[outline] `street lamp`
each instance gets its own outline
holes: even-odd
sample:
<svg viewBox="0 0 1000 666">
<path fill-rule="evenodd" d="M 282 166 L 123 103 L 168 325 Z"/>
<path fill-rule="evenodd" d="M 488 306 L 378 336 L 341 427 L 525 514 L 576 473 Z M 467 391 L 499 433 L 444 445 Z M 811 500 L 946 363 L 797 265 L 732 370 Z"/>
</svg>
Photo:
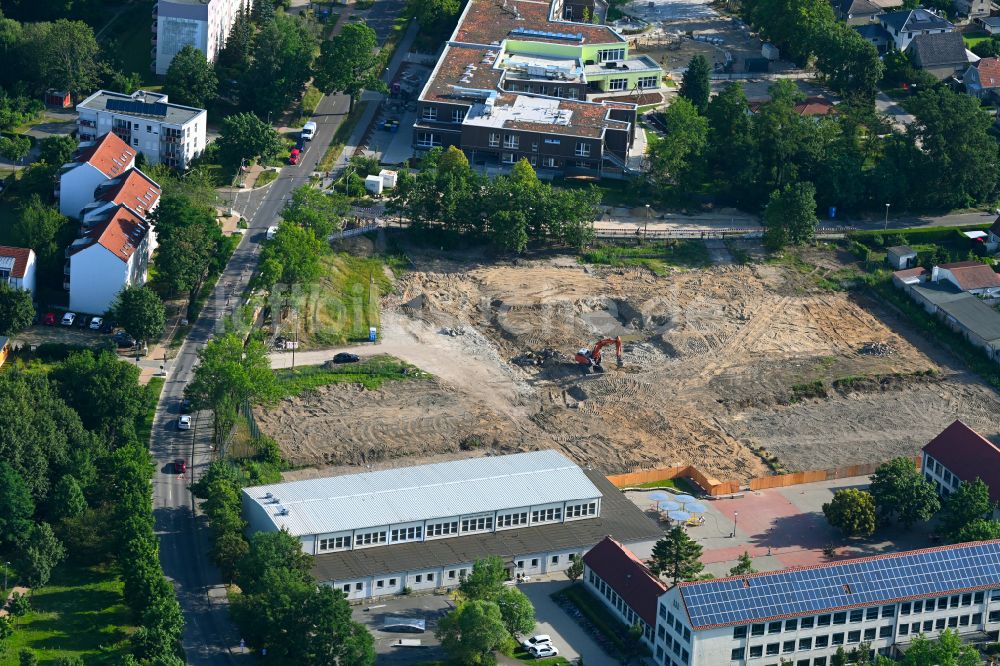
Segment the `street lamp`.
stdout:
<svg viewBox="0 0 1000 666">
<path fill-rule="evenodd" d="M 730 534 L 731 538 L 735 538 L 736 534 L 738 517 L 738 511 L 734 511 L 734 526 L 733 531 L 731 535 Z"/>
<path fill-rule="evenodd" d="M 648 224 L 650 216 L 651 211 L 649 203 L 645 204 L 646 216 L 645 224 L 644 229 L 644 238 L 648 237 Z"/>
<path fill-rule="evenodd" d="M 887 228 L 889 209 L 891 204 L 886 202 L 885 207 L 885 214 L 884 231 L 888 229 Z"/>
</svg>

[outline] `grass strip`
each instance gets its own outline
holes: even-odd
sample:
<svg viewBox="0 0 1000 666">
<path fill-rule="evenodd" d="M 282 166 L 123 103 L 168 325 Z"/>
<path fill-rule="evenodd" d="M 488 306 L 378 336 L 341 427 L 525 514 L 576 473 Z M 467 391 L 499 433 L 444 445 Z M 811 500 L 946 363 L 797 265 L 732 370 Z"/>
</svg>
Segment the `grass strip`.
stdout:
<svg viewBox="0 0 1000 666">
<path fill-rule="evenodd" d="M 362 384 L 368 390 L 377 390 L 385 381 L 394 381 L 426 378 L 431 376 L 411 365 L 387 355 L 373 357 L 363 362 L 328 366 L 304 366 L 292 369 L 282 369 L 275 372 L 282 397 L 297 396 L 325 385 L 340 383 Z"/>
</svg>

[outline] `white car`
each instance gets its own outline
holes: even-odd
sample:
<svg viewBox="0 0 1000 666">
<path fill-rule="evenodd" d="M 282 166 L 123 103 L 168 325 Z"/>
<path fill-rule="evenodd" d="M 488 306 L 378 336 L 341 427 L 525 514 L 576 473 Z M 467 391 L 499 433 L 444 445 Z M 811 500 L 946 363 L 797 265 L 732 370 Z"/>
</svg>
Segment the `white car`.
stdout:
<svg viewBox="0 0 1000 666">
<path fill-rule="evenodd" d="M 178 430 L 190 430 L 191 426 L 191 415 L 180 415 L 177 424 Z"/>
<path fill-rule="evenodd" d="M 533 636 L 523 641 L 522 645 L 524 648 L 529 650 L 535 647 L 539 647 L 543 645 L 551 645 L 551 636 L 542 634 Z"/>
<path fill-rule="evenodd" d="M 276 234 L 278 230 L 278 226 L 272 226 L 267 229 L 266 236 L 266 240 L 272 240 Z"/>
<path fill-rule="evenodd" d="M 76 314 L 71 312 L 66 312 L 63 316 L 61 321 L 62 325 L 68 326 L 72 326 L 74 323 L 76 318 Z"/>
<path fill-rule="evenodd" d="M 549 643 L 547 644 L 541 644 L 528 650 L 529 654 L 534 658 L 544 658 L 558 656 L 559 652 L 557 648 Z"/>
<path fill-rule="evenodd" d="M 302 140 L 308 141 L 312 140 L 314 137 L 317 129 L 317 125 L 314 121 L 309 121 L 304 124 L 301 131 L 300 136 Z"/>
<path fill-rule="evenodd" d="M 93 330 L 99 330 L 103 323 L 102 317 L 95 317 L 90 321 L 89 328 Z"/>
</svg>

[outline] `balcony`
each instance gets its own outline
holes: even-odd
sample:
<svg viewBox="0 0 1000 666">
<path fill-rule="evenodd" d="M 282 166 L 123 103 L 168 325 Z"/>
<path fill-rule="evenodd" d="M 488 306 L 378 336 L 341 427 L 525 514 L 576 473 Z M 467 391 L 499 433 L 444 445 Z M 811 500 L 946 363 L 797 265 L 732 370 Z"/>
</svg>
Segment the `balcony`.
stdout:
<svg viewBox="0 0 1000 666">
<path fill-rule="evenodd" d="M 154 20 L 151 24 L 151 30 L 152 34 L 157 32 L 158 21 Z"/>
<path fill-rule="evenodd" d="M 157 35 L 154 33 L 151 37 L 151 44 L 154 49 L 157 43 Z"/>
<path fill-rule="evenodd" d="M 80 118 L 78 120 L 78 124 L 82 127 L 96 128 L 96 121 L 88 119 Z"/>
<path fill-rule="evenodd" d="M 68 283 L 68 276 L 70 275 L 71 271 L 71 263 L 68 259 L 64 265 L 64 276 L 67 276 L 66 280 Z"/>
<path fill-rule="evenodd" d="M 155 18 L 158 14 L 158 3 L 154 3 L 152 7 L 151 15 Z"/>
</svg>

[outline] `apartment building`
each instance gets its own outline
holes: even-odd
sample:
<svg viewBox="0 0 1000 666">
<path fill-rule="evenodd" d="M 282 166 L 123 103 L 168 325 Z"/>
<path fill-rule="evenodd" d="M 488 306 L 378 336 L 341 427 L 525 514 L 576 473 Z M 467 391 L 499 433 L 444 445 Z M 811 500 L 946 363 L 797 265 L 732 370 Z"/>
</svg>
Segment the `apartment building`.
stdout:
<svg viewBox="0 0 1000 666">
<path fill-rule="evenodd" d="M 943 498 L 954 492 L 962 481 L 971 483 L 980 478 L 987 485 L 992 503 L 1000 504 L 1000 448 L 961 421 L 957 419 L 922 449 L 922 472 L 925 478 L 934 485 L 939 495 Z M 994 520 L 1000 515 L 1000 510 L 994 509 Z"/>
<path fill-rule="evenodd" d="M 61 167 L 55 195 L 59 200 L 59 208 L 62 215 L 79 220 L 84 207 L 93 202 L 95 190 L 104 183 L 123 174 L 134 166 L 137 151 L 132 148 L 115 133 L 107 132 L 99 137 L 89 134 L 81 138 L 82 142 L 73 159 Z"/>
<path fill-rule="evenodd" d="M 34 294 L 35 290 L 36 256 L 33 249 L 8 246 L 0 246 L 0 281 L 12 288 L 29 291 Z"/>
<path fill-rule="evenodd" d="M 154 15 L 152 46 L 153 71 L 160 76 L 166 73 L 174 56 L 185 46 L 190 45 L 203 52 L 209 62 L 214 62 L 218 54 L 222 50 L 237 15 L 242 8 L 248 11 L 252 6 L 252 0 L 159 0 L 152 9 Z"/>
<path fill-rule="evenodd" d="M 634 146 L 639 95 L 660 89 L 663 73 L 659 65 L 647 56 L 630 54 L 627 40 L 608 26 L 573 22 L 561 18 L 577 11 L 557 1 L 551 5 L 531 0 L 470 0 L 419 98 L 413 144 L 418 153 L 436 147 L 459 146 L 474 165 L 504 167 L 526 158 L 536 169 L 571 175 L 623 177 L 635 171 L 630 152 Z"/>
<path fill-rule="evenodd" d="M 207 143 L 207 110 L 170 103 L 167 95 L 139 90 L 129 95 L 100 89 L 77 105 L 79 137 L 81 141 L 90 141 L 109 132 L 113 133 L 134 151 L 141 152 L 150 163 L 161 163 L 182 170 L 205 150 Z"/>
<path fill-rule="evenodd" d="M 666 666 L 777 666 L 782 661 L 798 666 L 828 666 L 839 647 L 849 651 L 866 642 L 872 652 L 897 657 L 917 635 L 934 638 L 946 629 L 959 633 L 966 642 L 983 643 L 994 641 L 1000 626 L 1000 541 L 987 541 L 887 554 L 810 567 L 678 584 L 662 595 L 658 603 L 654 656 L 656 663 Z"/>
</svg>

